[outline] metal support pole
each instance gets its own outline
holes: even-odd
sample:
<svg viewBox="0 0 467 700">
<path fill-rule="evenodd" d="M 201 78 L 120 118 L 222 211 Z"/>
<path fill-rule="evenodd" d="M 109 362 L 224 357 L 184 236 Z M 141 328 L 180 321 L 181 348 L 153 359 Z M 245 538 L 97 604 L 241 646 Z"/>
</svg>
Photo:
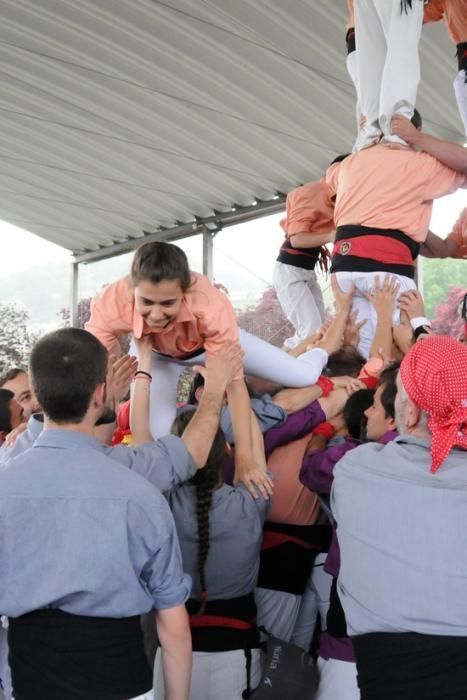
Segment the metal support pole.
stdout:
<svg viewBox="0 0 467 700">
<path fill-rule="evenodd" d="M 213 281 L 213 245 L 214 237 L 217 231 L 210 231 L 209 229 L 205 229 L 203 233 L 203 273 L 208 277 L 211 282 Z"/>
<path fill-rule="evenodd" d="M 74 328 L 79 326 L 78 308 L 79 299 L 78 301 L 79 274 L 79 262 L 72 262 L 70 268 L 70 308 L 71 324 Z"/>
</svg>

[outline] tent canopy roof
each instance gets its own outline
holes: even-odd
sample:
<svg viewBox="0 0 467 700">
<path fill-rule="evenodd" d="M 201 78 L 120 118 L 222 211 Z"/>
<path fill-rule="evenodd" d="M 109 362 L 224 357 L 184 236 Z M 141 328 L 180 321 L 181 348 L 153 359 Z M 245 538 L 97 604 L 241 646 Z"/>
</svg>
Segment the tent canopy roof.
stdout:
<svg viewBox="0 0 467 700">
<path fill-rule="evenodd" d="M 79 254 L 99 250 L 112 256 L 114 244 L 189 222 L 232 210 L 232 206 L 250 207 L 254 201 L 268 201 L 317 176 L 338 153 L 349 151 L 355 136 L 355 93 L 345 67 L 346 0 L 236 0 L 0 0 L 3 33 L 0 42 L 3 101 L 0 110 L 0 217 Z M 461 143 L 463 136 L 451 85 L 457 68 L 453 48 L 442 24 L 425 26 L 421 45 L 422 77 L 418 106 L 428 131 Z"/>
</svg>

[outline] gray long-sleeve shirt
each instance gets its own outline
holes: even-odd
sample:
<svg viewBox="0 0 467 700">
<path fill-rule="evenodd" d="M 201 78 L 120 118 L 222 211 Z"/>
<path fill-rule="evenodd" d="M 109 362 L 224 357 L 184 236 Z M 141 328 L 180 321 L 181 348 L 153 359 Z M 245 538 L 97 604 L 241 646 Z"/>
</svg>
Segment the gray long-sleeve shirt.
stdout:
<svg viewBox="0 0 467 700">
<path fill-rule="evenodd" d="M 338 590 L 351 636 L 374 632 L 412 632 L 435 635 L 467 636 L 467 550 L 466 543 L 467 521 L 467 451 L 453 448 L 437 474 L 430 473 L 431 458 L 429 441 L 402 434 L 389 444 L 369 443 L 350 451 L 335 465 L 331 504 L 336 523 L 341 556 Z"/>
<path fill-rule="evenodd" d="M 152 608 L 168 608 L 183 604 L 190 594 L 191 580 L 184 573 L 173 519 L 162 493 L 134 472 L 145 473 L 156 466 L 145 451 L 127 451 L 125 469 L 106 453 L 118 454 L 85 434 L 64 430 L 46 430 L 39 436 L 33 447 L 3 466 L 0 473 L 0 612 L 12 618 L 41 608 L 54 607 L 74 614 L 107 617 L 126 617 L 146 613 Z M 167 456 L 162 450 L 161 460 Z"/>
</svg>

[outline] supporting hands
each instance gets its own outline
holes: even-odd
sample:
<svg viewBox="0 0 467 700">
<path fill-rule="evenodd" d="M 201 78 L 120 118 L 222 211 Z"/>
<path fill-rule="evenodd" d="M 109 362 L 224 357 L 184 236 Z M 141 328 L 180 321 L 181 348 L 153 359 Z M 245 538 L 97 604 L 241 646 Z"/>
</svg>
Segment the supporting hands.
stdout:
<svg viewBox="0 0 467 700">
<path fill-rule="evenodd" d="M 413 147 L 417 146 L 420 139 L 421 133 L 412 123 L 409 119 L 400 114 L 395 114 L 391 121 L 391 133 L 397 135 L 405 141 L 409 145 Z"/>
<path fill-rule="evenodd" d="M 332 377 L 332 382 L 334 386 L 334 390 L 339 389 L 343 389 L 346 393 L 348 397 L 358 390 L 365 389 L 366 385 L 361 381 L 359 379 L 347 376 L 343 376 L 339 377 Z"/>
<path fill-rule="evenodd" d="M 382 285 L 378 274 L 375 276 L 372 291 L 365 294 L 366 298 L 370 301 L 379 316 L 388 315 L 386 316 L 392 317 L 397 296 L 399 292 L 400 285 L 396 278 L 386 273 Z"/>
<path fill-rule="evenodd" d="M 345 328 L 350 311 L 355 290 L 353 285 L 349 292 L 343 292 L 340 288 L 334 273 L 331 277 L 331 284 L 335 299 L 336 315 L 333 320 L 323 339 L 314 346 L 324 350 L 329 354 L 336 351 L 341 347 L 344 334 Z"/>
<path fill-rule="evenodd" d="M 331 287 L 333 292 L 335 303 L 335 309 L 337 314 L 341 313 L 345 313 L 348 315 L 350 312 L 355 291 L 355 287 L 352 285 L 351 289 L 347 292 L 343 292 L 339 285 L 335 274 L 331 274 Z"/>
<path fill-rule="evenodd" d="M 193 372 L 201 374 L 205 381 L 205 390 L 210 388 L 211 386 L 216 387 L 222 386 L 226 389 L 242 369 L 243 365 L 244 352 L 238 342 L 226 341 L 218 352 L 214 355 L 208 355 L 206 361 L 206 366 L 193 366 Z"/>
<path fill-rule="evenodd" d="M 343 344 L 344 346 L 349 345 L 354 347 L 358 346 L 360 339 L 360 331 L 363 326 L 367 321 L 367 319 L 364 319 L 358 322 L 357 321 L 357 316 L 358 312 L 355 310 L 349 314 L 347 321 L 346 327 L 345 327 Z"/>
<path fill-rule="evenodd" d="M 414 318 L 425 317 L 425 310 L 423 298 L 421 294 L 418 290 L 414 289 L 403 293 L 400 296 L 398 305 L 400 309 L 406 313 L 409 320 Z"/>
<path fill-rule="evenodd" d="M 11 447 L 15 444 L 16 440 L 27 428 L 27 422 L 23 422 L 20 424 L 6 435 L 4 443 L 7 447 Z"/>
<path fill-rule="evenodd" d="M 113 382 L 115 402 L 117 406 L 125 397 L 129 390 L 130 384 L 134 377 L 138 365 L 136 357 L 128 355 L 124 355 L 117 359 L 113 356 L 111 356 L 111 360 L 113 367 Z"/>
</svg>

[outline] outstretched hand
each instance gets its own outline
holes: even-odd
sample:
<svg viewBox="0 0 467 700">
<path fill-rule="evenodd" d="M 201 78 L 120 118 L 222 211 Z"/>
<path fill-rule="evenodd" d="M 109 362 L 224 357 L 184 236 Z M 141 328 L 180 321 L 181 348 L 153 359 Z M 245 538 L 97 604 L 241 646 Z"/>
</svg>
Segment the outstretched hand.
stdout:
<svg viewBox="0 0 467 700">
<path fill-rule="evenodd" d="M 391 133 L 397 135 L 405 141 L 409 146 L 416 146 L 419 140 L 421 132 L 415 127 L 409 119 L 399 114 L 395 114 L 391 121 Z"/>
<path fill-rule="evenodd" d="M 112 356 L 113 374 L 113 381 L 115 401 L 117 405 L 124 399 L 129 390 L 131 381 L 132 381 L 137 370 L 138 364 L 136 357 L 128 355 L 124 355 L 117 359 Z"/>
<path fill-rule="evenodd" d="M 349 292 L 344 292 L 340 287 L 335 274 L 331 274 L 331 285 L 335 301 L 336 313 L 343 312 L 349 313 L 352 305 L 352 302 L 355 291 L 354 285 L 353 284 Z"/>
<path fill-rule="evenodd" d="M 272 494 L 274 485 L 266 470 L 266 466 L 259 465 L 253 461 L 247 461 L 237 460 L 236 471 L 236 482 L 242 482 L 254 498 L 258 499 L 260 495 L 267 500 Z"/>
<path fill-rule="evenodd" d="M 193 371 L 201 374 L 207 383 L 210 382 L 222 384 L 223 383 L 226 388 L 235 377 L 242 370 L 244 353 L 239 343 L 232 341 L 226 341 L 217 353 L 207 356 L 205 367 L 197 365 L 193 367 Z"/>
<path fill-rule="evenodd" d="M 397 296 L 400 288 L 400 284 L 396 278 L 386 273 L 382 285 L 378 274 L 375 276 L 373 286 L 371 292 L 364 294 L 373 306 L 379 316 L 386 313 L 390 316 L 392 316 Z"/>
<path fill-rule="evenodd" d="M 354 310 L 349 315 L 344 333 L 343 346 L 349 345 L 355 347 L 357 347 L 360 341 L 360 331 L 363 326 L 367 323 L 367 318 L 357 322 L 358 311 Z"/>
<path fill-rule="evenodd" d="M 425 317 L 425 310 L 423 298 L 421 294 L 418 290 L 414 289 L 403 293 L 399 299 L 399 308 L 406 313 L 409 320 L 419 317 Z"/>
<path fill-rule="evenodd" d="M 19 436 L 21 434 L 27 429 L 27 422 L 23 422 L 7 434 L 5 438 L 5 446 L 11 447 L 15 444 L 16 440 Z"/>
</svg>

